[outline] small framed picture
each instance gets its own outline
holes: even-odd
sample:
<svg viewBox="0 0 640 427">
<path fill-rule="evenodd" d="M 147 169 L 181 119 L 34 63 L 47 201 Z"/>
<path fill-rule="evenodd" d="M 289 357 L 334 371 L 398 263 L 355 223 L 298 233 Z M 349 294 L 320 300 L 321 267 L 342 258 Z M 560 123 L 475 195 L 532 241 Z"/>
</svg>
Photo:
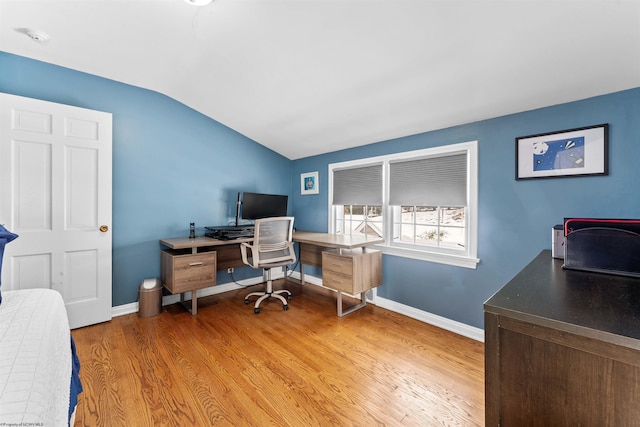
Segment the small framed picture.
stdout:
<svg viewBox="0 0 640 427">
<path fill-rule="evenodd" d="M 593 126 L 527 136 L 516 138 L 516 180 L 535 178 L 543 178 L 564 177 L 586 175 L 608 175 L 608 124 Z"/>
<path fill-rule="evenodd" d="M 304 195 L 315 194 L 319 194 L 318 171 L 314 172 L 305 173 L 301 174 L 301 194 Z"/>
</svg>

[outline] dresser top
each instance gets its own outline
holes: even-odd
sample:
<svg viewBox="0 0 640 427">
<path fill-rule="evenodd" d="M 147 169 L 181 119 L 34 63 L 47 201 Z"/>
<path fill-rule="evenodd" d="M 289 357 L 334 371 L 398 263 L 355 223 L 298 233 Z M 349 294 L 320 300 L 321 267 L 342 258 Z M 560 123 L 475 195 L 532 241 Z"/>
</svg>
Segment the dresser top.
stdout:
<svg viewBox="0 0 640 427">
<path fill-rule="evenodd" d="M 484 304 L 484 311 L 500 315 L 504 315 L 536 324 L 556 327 L 562 330 L 589 336 L 612 335 L 608 341 L 615 341 L 614 336 L 640 340 L 640 279 L 615 275 L 562 269 L 563 260 L 551 258 L 551 251 L 544 250 L 536 258 Z M 640 348 L 640 341 L 631 341 L 634 347 Z"/>
</svg>

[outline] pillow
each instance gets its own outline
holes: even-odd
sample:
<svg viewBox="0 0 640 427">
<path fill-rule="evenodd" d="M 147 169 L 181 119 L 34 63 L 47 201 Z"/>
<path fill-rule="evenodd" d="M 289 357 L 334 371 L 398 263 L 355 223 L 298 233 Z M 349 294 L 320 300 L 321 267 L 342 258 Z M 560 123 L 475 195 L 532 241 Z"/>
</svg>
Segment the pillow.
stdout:
<svg viewBox="0 0 640 427">
<path fill-rule="evenodd" d="M 8 231 L 4 226 L 0 225 L 0 287 L 1 285 L 1 281 L 2 263 L 5 245 L 13 240 L 19 236 Z M 0 290 L 0 305 L 2 301 L 1 289 Z"/>
</svg>

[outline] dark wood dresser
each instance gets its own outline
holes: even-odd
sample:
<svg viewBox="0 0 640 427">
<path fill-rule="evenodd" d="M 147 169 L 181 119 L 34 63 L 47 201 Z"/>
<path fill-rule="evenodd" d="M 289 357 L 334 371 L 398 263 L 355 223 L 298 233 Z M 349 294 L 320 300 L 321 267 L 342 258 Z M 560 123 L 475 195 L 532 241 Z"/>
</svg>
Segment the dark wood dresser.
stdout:
<svg viewBox="0 0 640 427">
<path fill-rule="evenodd" d="M 532 262 L 484 304 L 485 318 L 485 426 L 616 426 L 640 426 L 640 279 L 597 273 L 562 270 L 563 261 L 551 258 L 551 251 L 542 251 Z"/>
</svg>

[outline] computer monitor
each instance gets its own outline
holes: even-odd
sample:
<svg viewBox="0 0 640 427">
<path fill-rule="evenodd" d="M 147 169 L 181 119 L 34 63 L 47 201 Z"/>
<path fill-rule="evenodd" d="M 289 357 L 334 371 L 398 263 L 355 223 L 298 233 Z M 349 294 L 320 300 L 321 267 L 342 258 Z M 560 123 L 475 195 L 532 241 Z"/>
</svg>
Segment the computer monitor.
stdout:
<svg viewBox="0 0 640 427">
<path fill-rule="evenodd" d="M 242 192 L 238 196 L 238 205 L 236 225 L 239 219 L 254 220 L 263 218 L 285 216 L 287 215 L 288 195 L 261 194 L 263 193 Z"/>
</svg>

